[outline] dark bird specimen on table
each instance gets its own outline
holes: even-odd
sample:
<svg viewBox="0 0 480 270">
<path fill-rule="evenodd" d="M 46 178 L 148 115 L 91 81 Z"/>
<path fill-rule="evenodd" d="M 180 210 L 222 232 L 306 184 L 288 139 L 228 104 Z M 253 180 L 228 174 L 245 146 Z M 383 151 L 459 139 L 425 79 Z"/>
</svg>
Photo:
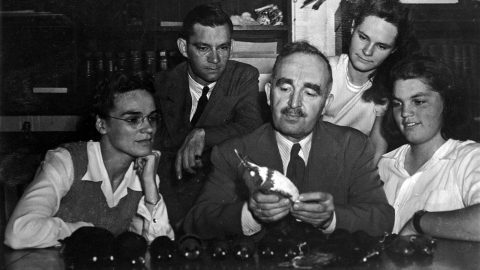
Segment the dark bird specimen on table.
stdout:
<svg viewBox="0 0 480 270">
<path fill-rule="evenodd" d="M 167 236 L 160 236 L 156 238 L 155 238 L 153 242 L 150 244 L 150 256 L 153 262 L 166 262 L 171 261 L 174 257 L 177 250 L 176 243 L 173 241 Z"/>
<path fill-rule="evenodd" d="M 77 269 L 83 267 L 89 268 L 100 267 L 105 267 L 112 266 L 115 260 L 113 247 L 115 239 L 113 234 L 109 231 L 103 228 L 97 227 L 82 227 L 78 229 L 70 236 L 61 241 L 63 245 L 61 251 L 62 255 L 64 256 L 67 268 L 73 268 Z"/>
<path fill-rule="evenodd" d="M 260 257 L 267 259 L 272 259 L 280 255 L 279 245 L 282 239 L 275 237 L 271 237 L 267 234 L 258 244 L 257 249 L 257 251 Z"/>
<path fill-rule="evenodd" d="M 222 260 L 226 258 L 230 253 L 229 245 L 227 241 L 225 240 L 212 240 L 209 245 L 209 250 L 210 256 L 214 259 L 218 260 Z"/>
<path fill-rule="evenodd" d="M 199 237 L 198 237 L 194 235 L 183 235 L 178 241 L 178 247 L 180 255 L 185 258 L 189 260 L 194 260 L 198 259 L 201 255 L 202 254 L 203 246 L 202 242 Z"/>
<path fill-rule="evenodd" d="M 115 238 L 115 258 L 117 259 L 117 263 L 123 264 L 131 266 L 142 266 L 145 262 L 145 255 L 147 248 L 147 243 L 146 239 L 142 236 L 133 232 L 127 231 L 122 233 Z"/>
<path fill-rule="evenodd" d="M 252 259 L 255 251 L 255 247 L 254 243 L 251 239 L 245 238 L 241 238 L 236 240 L 233 246 L 233 252 L 234 256 L 237 260 L 244 261 Z"/>
</svg>

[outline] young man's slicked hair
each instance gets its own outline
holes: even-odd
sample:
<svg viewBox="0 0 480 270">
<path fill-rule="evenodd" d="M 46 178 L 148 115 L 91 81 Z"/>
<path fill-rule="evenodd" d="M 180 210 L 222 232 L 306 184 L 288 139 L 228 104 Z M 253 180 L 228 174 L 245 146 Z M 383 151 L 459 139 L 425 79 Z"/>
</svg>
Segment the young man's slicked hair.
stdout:
<svg viewBox="0 0 480 270">
<path fill-rule="evenodd" d="M 206 5 L 201 5 L 197 6 L 187 13 L 184 19 L 181 34 L 181 38 L 185 39 L 188 43 L 189 37 L 193 35 L 193 26 L 198 23 L 198 24 L 211 27 L 220 26 L 227 24 L 229 28 L 231 34 L 233 31 L 233 24 L 228 15 L 217 5 L 211 4 Z"/>
</svg>

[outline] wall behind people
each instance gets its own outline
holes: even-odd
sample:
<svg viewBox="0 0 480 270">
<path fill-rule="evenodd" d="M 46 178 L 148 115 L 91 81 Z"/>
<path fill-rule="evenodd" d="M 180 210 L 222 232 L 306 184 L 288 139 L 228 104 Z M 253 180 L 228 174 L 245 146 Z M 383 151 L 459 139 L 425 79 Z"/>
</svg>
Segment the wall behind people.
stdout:
<svg viewBox="0 0 480 270">
<path fill-rule="evenodd" d="M 43 115 L 77 115 L 84 110 L 83 104 L 89 103 L 83 98 L 87 90 L 82 85 L 86 69 L 87 52 L 92 59 L 91 65 L 95 65 L 96 53 L 103 52 L 104 66 L 108 64 L 108 51 L 126 53 L 128 62 L 132 61 L 129 57 L 130 53 L 137 50 L 143 53 L 150 50 L 163 48 L 172 54 L 172 62 L 180 60 L 172 48 L 176 47 L 175 41 L 177 33 L 173 31 L 161 31 L 160 35 L 152 34 L 150 30 L 162 21 L 180 21 L 192 5 L 214 2 L 189 0 L 181 1 L 129 1 L 125 3 L 92 0 L 79 2 L 61 1 L 16 1 L 8 0 L 2 2 L 2 14 L 3 26 L 2 51 L 10 50 L 2 60 L 3 70 L 15 69 L 22 64 L 31 68 L 18 73 L 16 79 L 22 86 L 29 87 L 33 80 L 44 76 L 22 77 L 22 72 L 33 74 L 39 71 L 45 71 L 51 82 L 66 80 L 74 89 L 66 95 L 37 94 L 15 91 L 11 93 L 22 93 L 26 102 L 19 102 L 16 111 L 10 107 L 10 115 L 24 115 L 29 113 L 22 111 L 28 104 L 31 112 L 42 110 L 46 111 Z M 461 0 L 456 4 L 409 4 L 422 44 L 433 54 L 447 50 L 450 58 L 460 70 L 467 70 L 464 74 L 475 74 L 475 67 L 479 67 L 478 52 L 480 4 L 473 0 Z M 56 57 L 47 57 L 42 53 L 38 53 L 38 46 L 33 46 L 34 42 L 14 42 L 5 30 L 8 24 L 4 18 L 4 11 L 32 10 L 38 12 L 49 12 L 53 14 L 63 14 L 66 18 L 55 15 L 53 20 L 60 30 L 52 34 L 43 30 L 43 39 L 50 40 L 55 38 L 65 40 L 59 50 L 64 51 Z M 287 31 L 291 28 L 292 14 L 292 2 L 285 0 L 266 1 L 262 0 L 248 1 L 231 0 L 220 3 L 228 14 L 239 14 L 244 11 L 254 13 L 254 9 L 271 3 L 276 5 L 282 10 Z M 335 52 L 338 56 L 347 42 L 347 37 L 350 30 L 349 17 L 345 10 L 352 1 L 340 1 L 339 7 L 335 13 Z M 61 128 L 65 127 L 70 128 L 75 120 L 58 118 L 47 124 L 40 120 L 42 126 Z M 478 89 L 479 84 L 478 80 L 467 80 L 469 89 Z M 20 130 L 24 119 L 20 120 L 15 119 L 15 126 L 11 129 Z M 291 38 L 281 30 L 268 33 L 275 36 L 282 35 Z M 473 100 L 479 100 L 478 91 L 469 90 L 472 94 Z M 7 74 L 2 73 L 2 81 L 16 81 L 11 76 L 5 80 Z M 68 67 L 68 74 L 51 71 L 62 70 L 62 67 Z M 330 3 L 326 1 L 318 9 L 325 9 Z M 20 31 L 15 31 L 15 36 L 28 36 Z M 303 8 L 303 10 L 312 10 L 314 3 Z M 257 35 L 259 31 L 248 31 L 248 35 Z M 461 59 L 473 59 L 471 63 L 466 63 Z M 256 37 L 257 40 L 265 41 L 265 37 Z M 442 44 L 453 47 L 445 50 Z M 1 94 L 1 100 L 5 99 L 6 94 Z M 140 31 L 128 31 L 134 27 Z M 31 121 L 34 130 L 38 127 Z M 50 23 L 44 16 L 43 22 Z M 285 39 L 274 37 L 275 41 Z M 12 57 L 15 63 L 9 64 Z M 12 103 L 6 103 L 6 108 Z M 17 53 L 10 49 L 15 48 Z M 52 64 L 46 65 L 49 60 Z M 452 55 L 457 51 L 457 56 Z"/>
</svg>

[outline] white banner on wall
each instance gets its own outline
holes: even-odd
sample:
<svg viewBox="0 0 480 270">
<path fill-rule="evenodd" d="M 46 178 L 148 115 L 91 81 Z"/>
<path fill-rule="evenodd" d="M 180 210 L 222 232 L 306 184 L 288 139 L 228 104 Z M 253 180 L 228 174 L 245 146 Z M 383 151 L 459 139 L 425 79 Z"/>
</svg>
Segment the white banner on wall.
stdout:
<svg viewBox="0 0 480 270">
<path fill-rule="evenodd" d="M 458 3 L 458 0 L 400 0 L 400 2 L 407 4 L 447 4 Z"/>
<path fill-rule="evenodd" d="M 335 55 L 335 13 L 339 6 L 341 0 L 327 0 L 316 10 L 311 7 L 317 2 L 314 1 L 302 8 L 301 8 L 305 0 L 292 0 L 292 23 L 291 21 L 292 29 L 292 41 L 306 40 L 315 46 L 327 56 L 331 56 Z"/>
</svg>

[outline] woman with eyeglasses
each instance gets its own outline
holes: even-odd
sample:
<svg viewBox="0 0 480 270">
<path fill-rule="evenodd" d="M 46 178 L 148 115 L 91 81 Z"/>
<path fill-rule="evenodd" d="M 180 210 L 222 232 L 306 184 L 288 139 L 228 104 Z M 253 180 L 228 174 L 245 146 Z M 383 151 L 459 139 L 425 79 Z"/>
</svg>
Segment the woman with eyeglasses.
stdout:
<svg viewBox="0 0 480 270">
<path fill-rule="evenodd" d="M 41 248 L 59 245 L 59 240 L 66 238 L 79 228 L 85 226 L 96 226 L 105 228 L 116 235 L 128 230 L 141 234 L 149 241 L 160 235 L 166 235 L 173 239 L 174 233 L 169 223 L 165 204 L 158 190 L 159 179 L 156 173 L 161 152 L 152 149 L 154 135 L 157 130 L 159 116 L 153 97 L 152 78 L 144 73 L 138 73 L 130 77 L 118 72 L 98 86 L 94 99 L 94 109 L 96 116 L 95 126 L 100 136 L 99 141 L 78 142 L 63 145 L 48 152 L 40 166 L 33 181 L 25 191 L 10 219 L 5 232 L 5 244 L 15 249 L 26 248 Z"/>
</svg>

